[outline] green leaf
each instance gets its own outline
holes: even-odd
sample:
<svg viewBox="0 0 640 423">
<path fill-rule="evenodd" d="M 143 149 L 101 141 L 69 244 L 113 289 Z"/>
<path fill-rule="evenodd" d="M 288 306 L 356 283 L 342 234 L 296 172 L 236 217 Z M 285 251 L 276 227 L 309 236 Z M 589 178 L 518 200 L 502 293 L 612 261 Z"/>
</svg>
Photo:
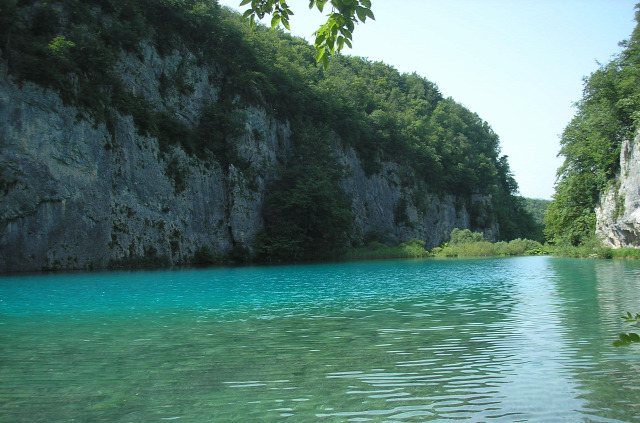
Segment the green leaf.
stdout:
<svg viewBox="0 0 640 423">
<path fill-rule="evenodd" d="M 620 340 L 625 343 L 627 344 L 631 343 L 631 339 L 629 335 L 624 333 L 623 333 L 619 335 Z"/>
<path fill-rule="evenodd" d="M 286 29 L 290 31 L 291 30 L 290 27 L 289 21 L 283 16 L 281 20 L 281 22 Z"/>
<path fill-rule="evenodd" d="M 369 0 L 360 0 L 360 2 L 363 6 L 367 8 L 371 8 L 371 1 Z"/>
<path fill-rule="evenodd" d="M 323 68 L 326 70 L 328 67 L 328 56 L 326 55 L 324 55 L 322 59 Z"/>
<path fill-rule="evenodd" d="M 636 333 L 629 333 L 628 335 L 631 341 L 632 342 L 636 342 L 636 343 L 640 342 L 640 335 L 639 335 Z"/>
<path fill-rule="evenodd" d="M 356 13 L 360 21 L 365 22 L 367 17 L 366 10 L 364 7 L 359 6 L 357 7 L 356 8 Z"/>
<path fill-rule="evenodd" d="M 342 28 L 341 31 L 342 35 L 346 38 L 350 40 L 352 39 L 352 32 L 345 28 Z"/>
<path fill-rule="evenodd" d="M 349 31 L 353 32 L 355 27 L 354 24 L 354 22 L 350 19 L 346 21 L 346 27 L 347 27 Z"/>
<path fill-rule="evenodd" d="M 613 345 L 617 347 L 619 347 L 624 346 L 629 344 L 622 342 L 621 340 L 617 340 L 613 342 Z"/>
<path fill-rule="evenodd" d="M 372 9 L 366 9 L 366 14 L 370 19 L 375 20 L 375 17 L 372 11 L 370 10 Z"/>
<path fill-rule="evenodd" d="M 239 6 L 243 6 L 251 2 L 251 0 L 242 0 Z"/>
<path fill-rule="evenodd" d="M 317 47 L 321 45 L 322 45 L 326 38 L 326 35 L 322 33 L 323 34 L 317 34 L 317 31 L 316 33 L 316 38 L 314 44 Z"/>
<path fill-rule="evenodd" d="M 253 14 L 253 10 L 251 9 L 246 10 L 243 14 L 243 18 L 247 18 L 251 15 Z"/>
<path fill-rule="evenodd" d="M 316 62 L 319 63 L 326 55 L 326 50 L 323 45 L 322 49 L 318 49 L 316 55 Z"/>
<path fill-rule="evenodd" d="M 276 27 L 280 21 L 281 19 L 280 15 L 276 13 L 276 14 L 273 15 L 271 22 L 271 27 L 272 29 Z"/>
<path fill-rule="evenodd" d="M 333 24 L 330 29 L 330 34 L 331 38 L 333 38 L 337 37 L 338 31 L 339 28 L 338 28 L 337 24 L 333 23 Z"/>
</svg>

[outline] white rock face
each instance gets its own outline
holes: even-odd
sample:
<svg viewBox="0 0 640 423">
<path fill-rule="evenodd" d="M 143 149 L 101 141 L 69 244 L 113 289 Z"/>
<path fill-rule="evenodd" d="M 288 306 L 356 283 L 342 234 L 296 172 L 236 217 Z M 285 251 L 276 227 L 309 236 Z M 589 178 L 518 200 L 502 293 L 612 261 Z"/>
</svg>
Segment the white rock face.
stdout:
<svg viewBox="0 0 640 423">
<path fill-rule="evenodd" d="M 250 246 L 262 224 L 261 211 L 266 184 L 275 174 L 263 174 L 262 169 L 276 168 L 286 159 L 290 131 L 287 123 L 277 122 L 260 110 L 247 110 L 246 134 L 234 141 L 240 155 L 251 162 L 251 170 L 242 172 L 231 166 L 224 170 L 215 162 L 206 162 L 187 155 L 180 147 L 172 147 L 167 154 L 160 153 L 157 139 L 139 135 L 131 117 L 118 115 L 112 133 L 105 126 L 81 117 L 77 109 L 65 106 L 57 94 L 30 83 L 19 85 L 7 75 L 5 62 L 0 62 L 0 148 L 0 271 L 103 268 L 111 262 L 154 252 L 169 259 L 170 263 L 185 263 L 201 245 L 208 245 L 219 251 L 227 251 L 237 244 Z M 188 125 L 196 124 L 203 106 L 216 100 L 217 88 L 204 82 L 204 75 L 214 71 L 185 65 L 175 54 L 163 59 L 149 45 L 144 45 L 142 58 L 125 54 L 118 66 L 123 80 L 131 91 L 140 92 L 158 110 L 172 112 Z M 171 97 L 161 96 L 152 70 L 156 67 L 163 72 L 171 72 L 180 67 L 194 88 L 187 94 L 174 93 Z M 172 166 L 184 179 L 182 189 L 177 189 L 168 169 Z"/>
<path fill-rule="evenodd" d="M 197 248 L 206 244 L 218 252 L 226 252 L 237 245 L 252 247 L 257 234 L 263 226 L 262 209 L 270 185 L 287 162 L 291 132 L 288 122 L 276 118 L 259 108 L 244 108 L 246 132 L 232 141 L 234 152 L 250 166 L 240 169 L 232 164 L 224 167 L 213 160 L 202 160 L 189 155 L 176 145 L 161 153 L 157 139 L 139 134 L 131 117 L 117 114 L 111 130 L 85 116 L 77 109 L 65 106 L 57 93 L 30 83 L 17 84 L 8 74 L 6 63 L 0 57 L 0 272 L 52 269 L 78 269 L 103 268 L 111 262 L 152 253 L 167 257 L 172 264 L 187 263 Z M 428 194 L 423 187 L 404 184 L 399 177 L 411 171 L 395 163 L 382 163 L 382 172 L 367 176 L 354 150 L 334 140 L 334 153 L 350 173 L 341 186 L 352 197 L 352 207 L 361 233 L 381 233 L 396 242 L 419 237 L 430 248 L 442 243 L 454 227 L 470 227 L 470 216 L 464 205 L 453 197 Z M 219 73 L 216 65 L 199 65 L 190 51 L 182 51 L 163 57 L 149 44 L 142 43 L 139 54 L 123 53 L 116 67 L 126 90 L 142 96 L 157 111 L 169 113 L 191 128 L 197 124 L 203 107 L 217 101 Z M 188 90 L 162 89 L 162 75 L 180 75 Z M 498 228 L 494 223 L 483 231 L 489 238 L 496 235 Z M 486 204 L 490 199 L 476 195 L 471 201 L 475 204 Z"/>
<path fill-rule="evenodd" d="M 629 247 L 640 248 L 640 134 L 632 141 L 625 141 L 622 146 L 620 160 L 620 172 L 615 183 L 601 196 L 600 203 L 596 209 L 597 222 L 596 227 L 596 234 L 609 246 L 615 248 L 622 248 Z"/>
</svg>

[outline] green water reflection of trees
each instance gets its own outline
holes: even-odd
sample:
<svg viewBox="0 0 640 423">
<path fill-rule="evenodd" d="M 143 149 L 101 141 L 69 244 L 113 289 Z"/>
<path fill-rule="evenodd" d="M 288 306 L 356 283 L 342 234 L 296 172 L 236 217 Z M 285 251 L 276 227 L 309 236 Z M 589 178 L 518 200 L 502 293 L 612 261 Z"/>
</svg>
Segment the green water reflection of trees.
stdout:
<svg viewBox="0 0 640 423">
<path fill-rule="evenodd" d="M 612 341 L 618 337 L 618 333 L 628 328 L 618 316 L 627 315 L 626 310 L 635 307 L 640 301 L 640 263 L 636 262 L 554 258 L 550 260 L 550 267 L 554 274 L 555 292 L 561 322 L 572 359 L 573 377 L 577 382 L 588 409 L 599 410 L 597 416 L 629 421 L 633 419 L 635 407 L 640 403 L 634 380 L 640 380 L 640 366 L 637 359 L 629 358 L 629 354 L 636 357 L 639 351 L 635 346 L 620 349 L 613 346 Z"/>
</svg>

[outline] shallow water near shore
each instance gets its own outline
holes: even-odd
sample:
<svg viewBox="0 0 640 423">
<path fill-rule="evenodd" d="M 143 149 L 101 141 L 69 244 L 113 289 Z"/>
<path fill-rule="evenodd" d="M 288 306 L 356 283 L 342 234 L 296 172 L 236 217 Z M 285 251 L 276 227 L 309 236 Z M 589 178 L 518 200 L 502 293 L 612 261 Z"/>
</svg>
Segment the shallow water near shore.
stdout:
<svg viewBox="0 0 640 423">
<path fill-rule="evenodd" d="M 640 312 L 640 262 L 525 257 L 501 259 L 395 261 L 191 270 L 10 276 L 0 278 L 0 422 L 59 422 L 78 421 L 151 422 L 155 421 L 222 422 L 292 421 L 297 422 L 519 421 L 538 422 L 561 421 L 623 422 L 640 420 L 640 347 L 613 348 L 618 332 L 633 330 L 619 318 L 625 311 Z"/>
</svg>

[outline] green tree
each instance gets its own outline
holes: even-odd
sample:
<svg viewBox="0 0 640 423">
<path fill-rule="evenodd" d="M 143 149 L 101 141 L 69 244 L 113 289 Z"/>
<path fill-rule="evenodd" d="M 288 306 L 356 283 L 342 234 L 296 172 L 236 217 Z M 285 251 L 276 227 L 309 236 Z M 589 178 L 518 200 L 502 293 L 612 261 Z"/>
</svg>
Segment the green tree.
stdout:
<svg viewBox="0 0 640 423">
<path fill-rule="evenodd" d="M 541 243 L 545 242 L 546 238 L 544 234 L 544 220 L 546 212 L 551 202 L 551 200 L 535 199 L 520 197 L 524 209 L 532 218 L 531 234 L 526 237 L 537 241 Z"/>
<path fill-rule="evenodd" d="M 316 7 L 322 13 L 328 2 L 331 7 L 331 11 L 327 16 L 327 21 L 314 32 L 315 38 L 314 45 L 316 52 L 316 61 L 323 64 L 327 69 L 329 56 L 341 51 L 345 45 L 352 47 L 352 34 L 355 28 L 355 24 L 359 22 L 365 22 L 367 18 L 374 20 L 375 18 L 371 8 L 371 0 L 309 0 L 309 9 Z M 281 23 L 286 29 L 290 29 L 289 21 L 290 16 L 294 14 L 287 4 L 285 0 L 242 0 L 240 6 L 249 5 L 243 16 L 249 18 L 253 27 L 256 18 L 262 20 L 267 15 L 271 15 L 271 27 L 274 28 Z"/>
<path fill-rule="evenodd" d="M 527 198 L 523 197 L 525 208 L 532 216 L 536 224 L 543 225 L 544 221 L 544 217 L 546 212 L 551 202 L 550 200 L 539 199 Z"/>
<path fill-rule="evenodd" d="M 458 228 L 454 228 L 450 234 L 450 238 L 449 245 L 458 245 L 468 243 L 480 242 L 485 240 L 483 234 L 478 232 L 473 232 L 468 229 L 461 230 Z"/>
<path fill-rule="evenodd" d="M 296 152 L 290 159 L 294 163 L 283 171 L 282 175 L 268 195 L 264 207 L 263 215 L 265 223 L 264 229 L 259 237 L 256 250 L 258 258 L 262 260 L 284 262 L 333 258 L 339 256 L 352 238 L 354 226 L 354 217 L 350 209 L 350 201 L 339 184 L 345 173 L 333 156 L 324 138 L 316 137 L 312 135 L 302 135 L 313 139 L 299 139 Z"/>
<path fill-rule="evenodd" d="M 639 126 L 640 96 L 640 30 L 637 24 L 629 41 L 621 43 L 626 49 L 608 64 L 603 65 L 585 80 L 582 100 L 577 103 L 577 113 L 564 131 L 561 140 L 561 149 L 559 155 L 564 156 L 564 161 L 557 173 L 556 191 L 553 197 L 554 201 L 547 210 L 545 221 L 545 234 L 549 240 L 579 245 L 594 236 L 596 219 L 594 210 L 601 194 L 605 191 L 619 170 L 620 147 L 624 139 L 632 139 Z M 640 12 L 636 12 L 636 21 L 640 23 Z"/>
<path fill-rule="evenodd" d="M 57 36 L 49 43 L 48 47 L 52 55 L 60 60 L 69 61 L 68 54 L 70 48 L 75 47 L 75 43 L 69 41 L 63 36 Z"/>
</svg>

